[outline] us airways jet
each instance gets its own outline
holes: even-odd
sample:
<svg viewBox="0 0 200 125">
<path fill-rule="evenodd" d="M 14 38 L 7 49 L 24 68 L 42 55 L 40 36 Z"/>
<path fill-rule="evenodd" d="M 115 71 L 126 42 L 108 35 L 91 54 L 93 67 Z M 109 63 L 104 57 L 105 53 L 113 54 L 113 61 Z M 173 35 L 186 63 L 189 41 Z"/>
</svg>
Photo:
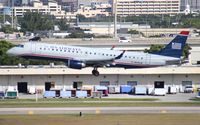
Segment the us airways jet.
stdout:
<svg viewBox="0 0 200 125">
<path fill-rule="evenodd" d="M 92 48 L 73 46 L 62 45 L 42 43 L 36 42 L 26 42 L 22 44 L 20 44 L 10 49 L 6 52 L 10 55 L 18 56 L 26 58 L 46 59 L 50 59 L 57 60 L 65 62 L 68 67 L 70 68 L 77 69 L 81 69 L 85 67 L 93 67 L 92 74 L 96 76 L 100 75 L 97 69 L 100 67 L 112 67 L 135 68 L 142 68 L 155 67 L 167 65 L 171 65 L 180 64 L 181 62 L 181 58 L 183 49 L 186 43 L 187 38 L 190 32 L 186 31 L 182 31 L 163 49 L 160 51 L 156 53 L 133 52 L 114 50 L 115 49 Z"/>
</svg>

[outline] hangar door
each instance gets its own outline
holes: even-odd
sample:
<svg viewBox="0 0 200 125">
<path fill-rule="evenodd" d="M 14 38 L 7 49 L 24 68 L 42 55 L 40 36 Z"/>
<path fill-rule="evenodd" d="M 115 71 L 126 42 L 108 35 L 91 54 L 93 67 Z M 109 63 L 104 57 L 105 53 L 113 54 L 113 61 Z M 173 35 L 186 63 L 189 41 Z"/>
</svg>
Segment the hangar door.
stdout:
<svg viewBox="0 0 200 125">
<path fill-rule="evenodd" d="M 127 81 L 127 85 L 132 86 L 137 86 L 137 81 Z"/>
<path fill-rule="evenodd" d="M 82 89 L 83 83 L 84 82 L 78 81 L 74 82 L 73 83 L 73 88 L 78 89 Z"/>
<path fill-rule="evenodd" d="M 182 81 L 182 86 L 192 85 L 192 81 Z"/>
<path fill-rule="evenodd" d="M 55 88 L 55 82 L 45 82 L 45 91 L 48 91 L 52 89 L 50 88 Z"/>
<path fill-rule="evenodd" d="M 17 84 L 18 92 L 21 93 L 27 93 L 28 92 L 27 88 L 27 84 L 29 83 L 25 82 L 18 82 Z"/>
<path fill-rule="evenodd" d="M 155 81 L 154 84 L 154 88 L 164 88 L 164 81 Z"/>
<path fill-rule="evenodd" d="M 100 81 L 100 86 L 109 86 L 110 84 L 110 82 L 108 81 Z"/>
</svg>

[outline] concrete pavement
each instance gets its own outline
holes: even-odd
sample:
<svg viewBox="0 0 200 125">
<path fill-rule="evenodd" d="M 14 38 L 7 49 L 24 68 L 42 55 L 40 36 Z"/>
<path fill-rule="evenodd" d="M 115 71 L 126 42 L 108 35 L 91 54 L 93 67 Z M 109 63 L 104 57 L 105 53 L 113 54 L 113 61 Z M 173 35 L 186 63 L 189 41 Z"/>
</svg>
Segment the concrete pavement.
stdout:
<svg viewBox="0 0 200 125">
<path fill-rule="evenodd" d="M 161 113 L 159 114 L 166 113 L 200 113 L 200 107 L 69 107 L 57 108 L 53 108 L 49 107 L 51 108 L 0 108 L 0 115 L 4 115 L 21 114 L 30 114 L 28 115 L 37 114 L 79 114 L 81 111 L 82 113 L 83 114 L 126 114 L 145 113 Z"/>
</svg>

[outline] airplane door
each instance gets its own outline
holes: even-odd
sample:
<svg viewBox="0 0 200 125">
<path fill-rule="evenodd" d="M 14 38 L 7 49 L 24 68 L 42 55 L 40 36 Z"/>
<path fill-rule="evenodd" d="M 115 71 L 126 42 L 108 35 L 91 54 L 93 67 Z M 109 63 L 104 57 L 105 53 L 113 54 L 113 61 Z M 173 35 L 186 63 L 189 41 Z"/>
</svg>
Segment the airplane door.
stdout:
<svg viewBox="0 0 200 125">
<path fill-rule="evenodd" d="M 146 54 L 145 64 L 150 65 L 151 63 L 151 54 L 146 53 L 148 54 Z"/>
<path fill-rule="evenodd" d="M 31 43 L 31 51 L 32 53 L 36 53 L 36 43 L 32 42 L 34 43 Z"/>
<path fill-rule="evenodd" d="M 31 50 L 33 54 L 40 54 L 41 52 L 40 46 L 39 48 L 37 45 L 37 43 L 33 42 L 31 45 Z"/>
</svg>

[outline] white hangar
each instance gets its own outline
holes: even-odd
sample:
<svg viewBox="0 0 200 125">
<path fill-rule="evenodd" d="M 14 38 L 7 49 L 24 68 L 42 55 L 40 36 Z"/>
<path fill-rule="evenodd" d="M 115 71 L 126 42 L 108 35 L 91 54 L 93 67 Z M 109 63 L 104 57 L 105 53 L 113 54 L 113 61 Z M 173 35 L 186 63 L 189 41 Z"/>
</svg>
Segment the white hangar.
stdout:
<svg viewBox="0 0 200 125">
<path fill-rule="evenodd" d="M 180 67 L 163 67 L 155 68 L 133 69 L 111 68 L 99 68 L 100 75 L 98 77 L 91 75 L 92 68 L 85 68 L 81 70 L 76 70 L 64 67 L 60 68 L 49 68 L 51 67 L 41 68 L 36 67 L 28 68 L 0 68 L 0 89 L 5 89 L 9 86 L 12 86 L 18 89 L 18 91 L 25 94 L 30 87 L 34 87 L 41 91 L 49 90 L 51 88 L 61 89 L 67 86 L 68 87 L 80 86 L 82 87 L 86 86 L 103 85 L 135 85 L 150 86 L 154 86 L 156 81 L 163 81 L 165 85 L 174 85 L 183 86 L 187 85 L 200 86 L 200 67 L 196 66 L 184 66 Z"/>
</svg>

